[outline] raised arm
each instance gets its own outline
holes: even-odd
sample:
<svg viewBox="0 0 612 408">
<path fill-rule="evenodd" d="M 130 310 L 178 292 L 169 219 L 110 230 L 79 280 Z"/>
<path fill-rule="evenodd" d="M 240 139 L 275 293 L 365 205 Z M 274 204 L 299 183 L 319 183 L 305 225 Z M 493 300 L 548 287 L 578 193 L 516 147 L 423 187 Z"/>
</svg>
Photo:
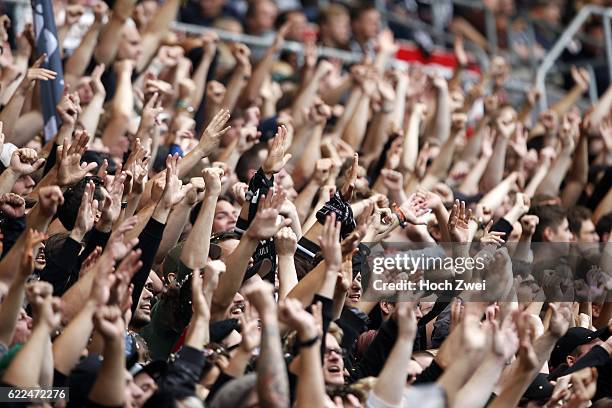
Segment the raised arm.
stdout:
<svg viewBox="0 0 612 408">
<path fill-rule="evenodd" d="M 416 168 L 416 164 L 419 151 L 419 130 L 421 123 L 424 118 L 425 109 L 425 105 L 421 103 L 417 103 L 412 107 L 412 111 L 409 118 L 408 127 L 405 132 L 402 152 L 401 169 L 407 172 L 414 173 Z"/>
<path fill-rule="evenodd" d="M 124 340 L 125 336 L 125 324 L 121 315 L 121 310 L 116 306 L 106 306 L 99 309 L 96 313 L 94 319 L 96 331 L 104 338 L 103 359 L 95 382 L 89 394 L 89 400 L 94 403 L 104 406 L 123 406 L 125 399 L 125 389 L 126 385 L 125 368 Z"/>
<path fill-rule="evenodd" d="M 256 66 L 250 79 L 243 93 L 241 100 L 247 105 L 254 101 L 258 98 L 260 89 L 262 85 L 269 73 L 275 60 L 276 55 L 281 49 L 284 43 L 286 35 L 290 27 L 288 23 L 286 23 L 278 30 L 275 38 L 273 44 L 269 47 L 264 56 Z"/>
<path fill-rule="evenodd" d="M 320 303 L 311 306 L 312 314 L 308 313 L 297 300 L 287 299 L 279 308 L 279 319 L 297 332 L 297 337 L 299 352 L 299 367 L 295 406 L 297 408 L 303 408 L 307 407 L 318 408 L 324 408 L 326 395 L 321 360 L 320 348 L 321 340 L 319 330 L 315 319 L 321 319 L 321 307 Z"/>
<path fill-rule="evenodd" d="M 428 138 L 437 139 L 440 143 L 444 143 L 451 135 L 451 111 L 449 89 L 446 80 L 441 76 L 437 76 L 433 78 L 432 84 L 436 91 L 437 96 L 436 101 L 434 121 L 428 136 Z"/>
<path fill-rule="evenodd" d="M 9 289 L 0 306 L 0 343 L 7 347 L 11 344 L 17 321 L 22 305 L 27 281 L 34 269 L 34 249 L 45 239 L 45 235 L 34 230 L 30 229 L 26 234 L 26 238 L 18 274 L 14 278 Z"/>
<path fill-rule="evenodd" d="M 40 67 L 47 55 L 43 54 L 35 61 L 31 68 L 28 69 L 23 79 L 19 84 L 7 103 L 0 112 L 0 121 L 4 123 L 4 127 L 3 131 L 8 141 L 12 141 L 13 130 L 17 121 L 21 114 L 24 103 L 34 89 L 37 81 L 45 81 L 52 80 L 56 77 L 57 73 L 53 71 Z"/>
<path fill-rule="evenodd" d="M 510 107 L 501 112 L 497 119 L 497 135 L 493 149 L 493 153 L 489 161 L 482 179 L 480 185 L 483 191 L 487 192 L 491 190 L 500 183 L 503 177 L 507 147 L 510 137 L 517 131 L 516 114 Z"/>
<path fill-rule="evenodd" d="M 29 213 L 27 219 L 28 228 L 32 228 L 41 232 L 46 232 L 48 226 L 56 212 L 58 207 L 63 201 L 63 196 L 60 189 L 56 186 L 52 186 L 41 189 L 38 203 Z M 12 281 L 16 272 L 19 268 L 21 257 L 26 241 L 26 235 L 22 234 L 12 248 L 0 262 L 0 286 L 4 294 L 4 289 L 8 287 Z"/>
<path fill-rule="evenodd" d="M 561 184 L 572 163 L 572 155 L 574 151 L 575 144 L 574 139 L 575 135 L 578 130 L 577 127 L 573 126 L 568 117 L 564 116 L 563 123 L 560 131 L 561 145 L 561 149 L 556 159 L 551 166 L 549 171 L 536 190 L 536 194 L 549 194 L 554 196 L 558 195 Z"/>
<path fill-rule="evenodd" d="M 257 310 L 261 320 L 261 347 L 257 365 L 257 393 L 260 406 L 274 408 L 284 408 L 290 405 L 289 398 L 289 387 L 286 367 L 283 356 L 276 306 L 273 295 L 273 288 L 271 284 L 262 281 L 251 286 L 245 292 L 245 296 L 253 307 Z"/>
<path fill-rule="evenodd" d="M 199 269 L 194 269 L 192 276 L 192 288 L 193 312 L 191 322 L 185 340 L 185 345 L 200 350 L 209 342 L 209 326 L 211 314 L 211 308 L 212 294 L 216 288 L 219 278 L 219 274 L 225 273 L 225 265 L 220 261 L 216 260 L 211 262 L 207 267 L 202 278 Z"/>
<path fill-rule="evenodd" d="M 239 98 L 251 75 L 252 67 L 249 59 L 250 55 L 250 50 L 245 44 L 236 44 L 232 52 L 237 62 L 229 81 L 226 90 L 221 106 L 232 112 L 236 106 Z"/>
<path fill-rule="evenodd" d="M 132 15 L 136 0 L 120 0 L 115 3 L 109 20 L 104 26 L 99 34 L 97 45 L 94 52 L 94 56 L 97 62 L 110 66 L 114 62 L 119 45 L 122 38 L 123 27 L 126 22 Z"/>
<path fill-rule="evenodd" d="M 206 188 L 201 207 L 196 220 L 181 252 L 181 261 L 188 267 L 192 269 L 201 269 L 206 265 L 210 246 L 210 239 L 215 211 L 215 207 L 221 190 L 221 178 L 223 174 L 223 169 L 216 168 L 208 168 L 203 171 L 204 183 Z"/>
<path fill-rule="evenodd" d="M 46 346 L 52 332 L 59 326 L 61 317 L 59 299 L 52 297 L 52 286 L 45 282 L 38 281 L 29 286 L 27 292 L 29 303 L 33 306 L 34 316 L 34 327 L 28 340 L 14 357 L 2 377 L 3 383 L 18 387 L 38 387 L 45 357 Z"/>
<path fill-rule="evenodd" d="M 298 280 L 295 267 L 294 256 L 297 246 L 297 238 L 291 227 L 284 227 L 275 235 L 274 243 L 278 258 L 278 279 L 279 283 L 278 294 L 279 300 L 285 299 L 293 287 L 297 284 Z"/>
<path fill-rule="evenodd" d="M 180 0 L 166 0 L 157 10 L 148 23 L 142 35 L 142 47 L 143 51 L 137 63 L 137 71 L 139 72 L 144 70 L 156 53 L 171 24 L 176 18 L 180 4 Z"/>
<path fill-rule="evenodd" d="M 468 408 L 485 406 L 505 366 L 506 361 L 512 357 L 517 351 L 519 344 L 519 340 L 514 327 L 513 316 L 509 314 L 504 320 L 501 327 L 495 319 L 488 322 L 488 327 L 489 331 L 488 335 L 491 339 L 491 349 L 484 357 L 480 365 L 468 381 L 457 394 L 456 401 L 461 401 L 461 406 Z"/>
<path fill-rule="evenodd" d="M 67 60 L 64 66 L 64 74 L 67 82 L 75 86 L 82 75 L 84 74 L 98 44 L 98 40 L 100 32 L 103 26 L 103 21 L 108 13 L 108 6 L 105 2 L 101 1 L 93 5 L 93 10 L 95 19 L 78 46 Z"/>
<path fill-rule="evenodd" d="M 279 214 L 279 210 L 285 198 L 284 192 L 279 193 L 270 190 L 268 195 L 260 198 L 257 214 L 246 231 L 242 236 L 238 245 L 226 261 L 227 271 L 221 277 L 218 287 L 213 296 L 212 309 L 213 321 L 222 319 L 234 296 L 241 286 L 249 261 L 260 241 L 269 239 L 273 236 L 284 226 L 290 225 L 290 220 L 285 219 Z"/>
<path fill-rule="evenodd" d="M 91 81 L 90 85 L 94 94 L 88 105 L 84 107 L 79 119 L 84 129 L 93 137 L 96 133 L 101 115 L 103 112 L 103 107 L 106 95 L 105 89 L 101 81 L 101 77 L 106 67 L 102 64 L 95 67 L 91 74 Z"/>
<path fill-rule="evenodd" d="M 194 94 L 192 98 L 192 105 L 196 110 L 200 105 L 203 97 L 205 93 L 207 78 L 210 66 L 216 54 L 216 45 L 218 41 L 218 36 L 213 32 L 206 32 L 201 37 L 203 52 L 202 58 L 192 74 L 192 80 L 194 81 L 195 87 Z"/>
<path fill-rule="evenodd" d="M 53 348 L 54 366 L 55 370 L 67 376 L 78 363 L 83 351 L 88 345 L 94 326 L 94 316 L 98 308 L 104 307 L 107 303 L 109 299 L 111 290 L 111 278 L 113 274 L 111 268 L 103 268 L 96 270 L 89 270 L 93 278 L 93 283 L 88 297 L 76 316 L 71 319 L 60 335 L 53 341 Z"/>
<path fill-rule="evenodd" d="M 417 306 L 412 302 L 399 302 L 393 318 L 396 320 L 398 328 L 397 338 L 381 372 L 378 376 L 378 379 L 372 393 L 386 404 L 390 406 L 397 406 L 401 404 L 402 398 L 405 388 L 408 375 L 408 370 L 417 329 L 414 308 Z"/>
<path fill-rule="evenodd" d="M 557 340 L 564 335 L 569 326 L 571 315 L 571 310 L 569 304 L 561 304 L 549 303 L 553 311 L 550 326 L 544 334 L 537 338 L 532 345 L 530 337 L 530 330 L 525 327 L 527 323 L 523 322 L 518 326 L 520 342 L 519 353 L 518 358 L 514 361 L 509 369 L 515 373 L 512 378 L 504 387 L 499 395 L 489 406 L 493 408 L 498 408 L 518 405 L 520 399 L 539 371 L 549 358 Z"/>
</svg>

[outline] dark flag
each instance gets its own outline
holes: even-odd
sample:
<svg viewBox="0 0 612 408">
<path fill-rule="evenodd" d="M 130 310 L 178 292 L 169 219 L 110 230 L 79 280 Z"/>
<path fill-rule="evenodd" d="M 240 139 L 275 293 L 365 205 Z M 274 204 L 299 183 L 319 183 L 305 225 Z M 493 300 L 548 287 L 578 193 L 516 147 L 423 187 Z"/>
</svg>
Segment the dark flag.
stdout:
<svg viewBox="0 0 612 408">
<path fill-rule="evenodd" d="M 56 79 L 45 81 L 39 81 L 41 102 L 44 122 L 44 136 L 47 141 L 54 137 L 60 125 L 60 121 L 56 111 L 56 106 L 59 102 L 62 96 L 64 84 L 62 64 L 60 52 L 61 46 L 59 43 L 52 4 L 52 0 L 32 0 L 37 56 L 44 54 L 45 52 L 47 56 L 42 65 L 42 68 L 50 69 L 57 73 Z"/>
</svg>

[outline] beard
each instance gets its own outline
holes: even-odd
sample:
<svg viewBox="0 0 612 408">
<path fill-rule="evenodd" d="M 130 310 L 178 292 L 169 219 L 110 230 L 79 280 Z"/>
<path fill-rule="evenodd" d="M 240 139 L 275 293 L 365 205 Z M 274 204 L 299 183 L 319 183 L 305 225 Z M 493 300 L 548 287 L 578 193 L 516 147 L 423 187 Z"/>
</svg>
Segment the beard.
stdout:
<svg viewBox="0 0 612 408">
<path fill-rule="evenodd" d="M 149 324 L 151 320 L 150 316 L 141 311 L 137 310 L 135 314 L 131 320 L 129 326 L 134 329 L 140 329 L 144 327 Z"/>
</svg>

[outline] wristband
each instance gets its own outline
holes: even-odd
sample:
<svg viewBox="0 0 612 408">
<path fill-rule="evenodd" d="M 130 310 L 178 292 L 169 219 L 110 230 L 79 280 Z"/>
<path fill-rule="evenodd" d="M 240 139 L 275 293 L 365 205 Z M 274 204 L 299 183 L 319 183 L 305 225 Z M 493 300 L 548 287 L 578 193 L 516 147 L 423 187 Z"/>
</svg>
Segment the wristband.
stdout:
<svg viewBox="0 0 612 408">
<path fill-rule="evenodd" d="M 248 189 L 246 193 L 246 198 L 249 202 L 248 223 L 249 225 L 256 215 L 259 199 L 262 194 L 267 194 L 269 189 L 274 186 L 274 179 L 268 179 L 263 171 L 264 170 L 260 167 L 250 181 Z"/>
<path fill-rule="evenodd" d="M 336 220 L 341 223 L 341 238 L 344 239 L 356 228 L 356 223 L 354 218 L 352 209 L 348 203 L 344 201 L 340 193 L 336 192 L 326 204 L 316 213 L 316 217 L 319 223 L 324 224 L 326 219 L 332 212 L 336 214 Z"/>
<path fill-rule="evenodd" d="M 307 348 L 311 347 L 317 343 L 320 339 L 320 335 L 317 334 L 316 336 L 308 340 L 304 341 L 300 341 L 299 338 L 296 344 L 296 348 L 300 349 L 301 348 Z"/>
<path fill-rule="evenodd" d="M 405 228 L 408 224 L 405 213 L 403 211 L 396 203 L 391 204 L 391 209 L 395 216 L 398 218 L 399 224 L 401 228 Z"/>
</svg>

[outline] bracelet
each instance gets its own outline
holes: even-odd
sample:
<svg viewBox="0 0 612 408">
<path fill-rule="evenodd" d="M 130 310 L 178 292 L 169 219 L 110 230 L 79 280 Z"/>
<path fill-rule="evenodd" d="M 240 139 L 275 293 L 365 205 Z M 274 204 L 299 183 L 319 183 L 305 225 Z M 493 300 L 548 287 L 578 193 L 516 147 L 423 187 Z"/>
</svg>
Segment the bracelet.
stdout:
<svg viewBox="0 0 612 408">
<path fill-rule="evenodd" d="M 189 102 L 185 99 L 179 99 L 178 101 L 177 99 L 176 106 L 178 108 L 187 109 L 190 107 Z"/>
<path fill-rule="evenodd" d="M 316 336 L 310 339 L 305 341 L 300 341 L 299 339 L 296 343 L 296 346 L 298 349 L 303 348 L 308 348 L 313 346 L 316 342 L 320 340 L 320 335 L 317 334 Z"/>
<path fill-rule="evenodd" d="M 391 209 L 398 219 L 400 227 L 405 229 L 408 224 L 405 213 L 403 211 L 396 203 L 391 204 Z"/>
</svg>

